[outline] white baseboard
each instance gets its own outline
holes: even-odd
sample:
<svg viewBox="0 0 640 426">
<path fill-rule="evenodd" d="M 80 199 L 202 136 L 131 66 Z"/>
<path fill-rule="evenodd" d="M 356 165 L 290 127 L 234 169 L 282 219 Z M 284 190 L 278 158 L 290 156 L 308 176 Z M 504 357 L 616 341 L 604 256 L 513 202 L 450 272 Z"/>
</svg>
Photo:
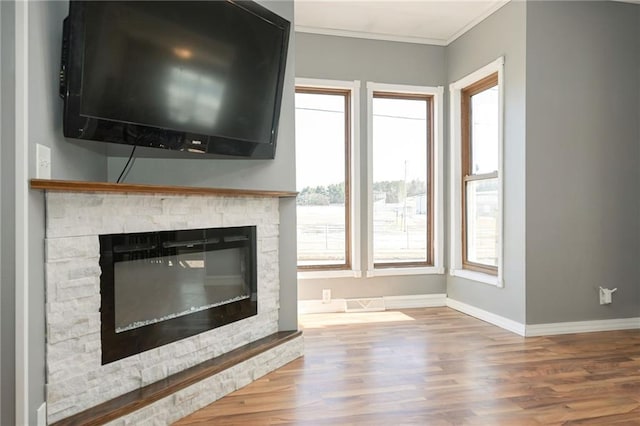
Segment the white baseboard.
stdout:
<svg viewBox="0 0 640 426">
<path fill-rule="evenodd" d="M 634 329 L 640 329 L 640 316 L 635 318 L 600 320 L 569 322 L 553 323 L 526 325 L 526 337 L 553 335 L 607 331 Z"/>
<path fill-rule="evenodd" d="M 447 297 L 446 302 L 446 306 L 499 327 L 522 336 L 525 336 L 525 325 L 501 316 L 464 303 Z"/>
<path fill-rule="evenodd" d="M 386 309 L 403 309 L 429 307 L 442 307 L 446 306 L 446 294 L 424 294 L 420 295 L 383 296 Z M 325 313 L 346 312 L 346 299 L 332 299 L 330 303 L 325 303 L 319 300 L 298 300 L 298 314 Z"/>
<path fill-rule="evenodd" d="M 423 294 L 419 295 L 384 296 L 383 298 L 387 309 L 407 309 L 412 308 L 435 307 L 442 307 L 446 306 L 446 294 Z"/>
<path fill-rule="evenodd" d="M 37 410 L 37 426 L 45 426 L 47 425 L 46 406 L 46 402 L 41 404 L 41 405 Z"/>
<path fill-rule="evenodd" d="M 345 312 L 345 299 L 332 299 L 330 303 L 325 303 L 321 299 L 316 300 L 298 300 L 298 314 L 326 313 L 330 313 Z"/>
</svg>

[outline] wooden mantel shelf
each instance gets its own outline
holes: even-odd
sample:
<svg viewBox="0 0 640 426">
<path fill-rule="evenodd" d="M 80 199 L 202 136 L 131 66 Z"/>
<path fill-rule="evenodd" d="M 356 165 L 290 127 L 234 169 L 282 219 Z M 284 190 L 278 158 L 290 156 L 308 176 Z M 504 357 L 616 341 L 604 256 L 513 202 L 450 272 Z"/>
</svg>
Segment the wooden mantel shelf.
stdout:
<svg viewBox="0 0 640 426">
<path fill-rule="evenodd" d="M 162 194 L 183 195 L 210 195 L 240 197 L 275 197 L 280 198 L 297 197 L 297 192 L 288 191 L 266 190 L 238 189 L 197 187 L 173 186 L 138 184 L 94 182 L 40 179 L 31 179 L 30 183 L 32 189 L 37 189 L 49 191 L 76 192 L 97 192 L 120 193 Z"/>
</svg>

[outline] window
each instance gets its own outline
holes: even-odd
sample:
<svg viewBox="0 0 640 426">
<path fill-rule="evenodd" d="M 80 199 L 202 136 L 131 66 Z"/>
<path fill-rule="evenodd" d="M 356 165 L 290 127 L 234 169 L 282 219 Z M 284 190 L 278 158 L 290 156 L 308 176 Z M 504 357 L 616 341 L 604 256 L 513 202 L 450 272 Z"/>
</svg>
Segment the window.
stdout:
<svg viewBox="0 0 640 426">
<path fill-rule="evenodd" d="M 502 160 L 502 87 L 503 57 L 451 85 L 451 187 L 452 200 L 451 211 L 451 274 L 502 287 L 502 187 L 503 183 Z"/>
<path fill-rule="evenodd" d="M 296 136 L 298 277 L 302 279 L 341 277 L 361 277 L 363 268 L 367 277 L 391 275 L 443 274 L 443 229 L 442 104 L 443 88 L 367 83 L 366 146 L 359 139 L 359 81 L 296 79 Z"/>
<path fill-rule="evenodd" d="M 351 91 L 343 88 L 323 88 L 297 86 L 296 91 L 296 158 L 297 180 L 297 218 L 298 268 L 302 270 L 351 269 L 350 172 L 351 105 Z"/>
<path fill-rule="evenodd" d="M 442 180 L 438 154 L 441 150 L 441 104 L 442 88 L 438 88 L 368 83 L 369 119 L 368 175 L 369 179 L 368 206 L 369 211 L 368 236 L 368 276 L 429 273 L 443 273 L 441 258 L 442 199 L 439 184 Z"/>
<path fill-rule="evenodd" d="M 463 268 L 496 275 L 498 263 L 498 233 L 499 209 L 498 191 L 499 125 L 498 76 L 496 72 L 466 87 L 462 91 L 461 101 L 462 169 L 462 256 Z"/>
<path fill-rule="evenodd" d="M 432 248 L 430 243 L 432 231 L 432 202 L 431 179 L 432 168 L 428 166 L 432 157 L 432 112 L 433 97 L 428 95 L 399 94 L 374 91 L 372 104 L 373 158 L 373 255 L 375 268 L 417 265 L 430 265 L 432 261 Z"/>
</svg>

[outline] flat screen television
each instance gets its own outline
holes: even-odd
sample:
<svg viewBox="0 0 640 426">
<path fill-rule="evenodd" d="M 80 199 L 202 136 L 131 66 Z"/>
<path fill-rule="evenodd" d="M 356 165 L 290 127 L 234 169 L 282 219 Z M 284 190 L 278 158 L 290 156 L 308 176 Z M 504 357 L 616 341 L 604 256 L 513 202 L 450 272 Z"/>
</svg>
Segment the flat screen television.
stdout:
<svg viewBox="0 0 640 426">
<path fill-rule="evenodd" d="M 63 133 L 66 137 L 175 150 L 253 158 L 274 158 L 290 27 L 287 20 L 252 1 L 214 1 L 71 1 L 64 24 L 60 84 L 60 94 L 64 101 Z"/>
</svg>

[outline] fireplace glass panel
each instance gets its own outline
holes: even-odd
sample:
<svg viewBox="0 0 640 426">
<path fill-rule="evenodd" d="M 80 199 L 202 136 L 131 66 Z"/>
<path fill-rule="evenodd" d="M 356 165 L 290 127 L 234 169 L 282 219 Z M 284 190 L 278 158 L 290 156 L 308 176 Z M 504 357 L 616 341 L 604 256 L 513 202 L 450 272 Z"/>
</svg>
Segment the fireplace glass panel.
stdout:
<svg viewBox="0 0 640 426">
<path fill-rule="evenodd" d="M 100 235 L 101 297 L 101 325 L 102 363 L 106 364 L 122 358 L 210 330 L 257 314 L 257 250 L 255 226 L 182 230 L 121 234 Z"/>
<path fill-rule="evenodd" d="M 199 244 L 188 247 L 174 247 L 174 254 L 148 258 L 118 261 L 114 264 L 115 304 L 115 324 L 117 333 L 197 312 L 202 310 L 251 297 L 251 291 L 246 274 L 246 261 L 242 248 L 234 248 L 205 251 L 206 245 Z"/>
</svg>

